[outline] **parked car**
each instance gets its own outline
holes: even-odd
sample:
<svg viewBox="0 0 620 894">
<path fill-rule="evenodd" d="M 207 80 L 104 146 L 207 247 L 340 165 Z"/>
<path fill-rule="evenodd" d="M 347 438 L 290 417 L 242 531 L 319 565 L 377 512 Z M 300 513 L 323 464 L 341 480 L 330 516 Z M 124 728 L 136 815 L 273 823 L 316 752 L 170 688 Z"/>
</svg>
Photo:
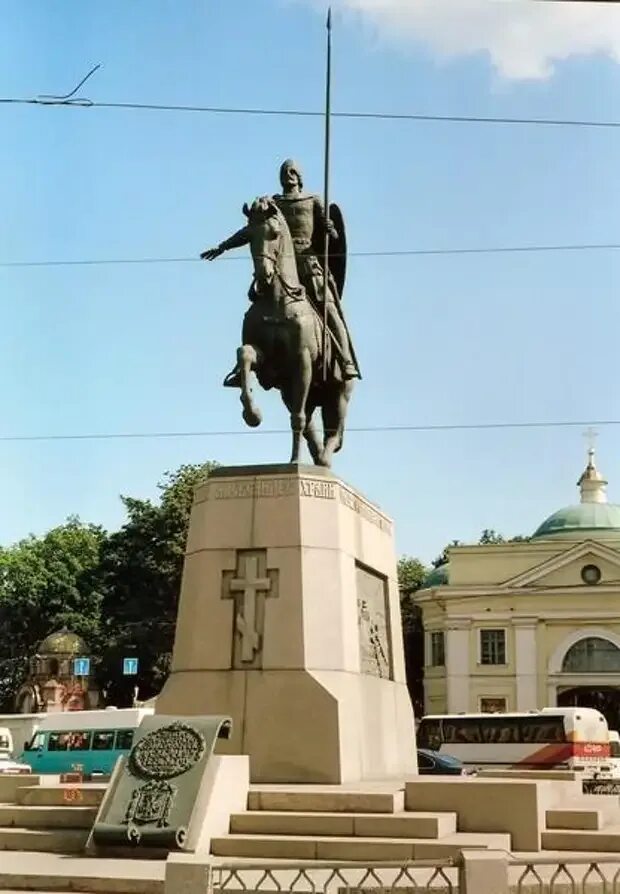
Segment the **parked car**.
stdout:
<svg viewBox="0 0 620 894">
<path fill-rule="evenodd" d="M 20 774 L 30 774 L 32 771 L 30 766 L 26 764 L 13 761 L 7 758 L 0 759 L 0 775 L 5 774 L 11 775 Z"/>
<path fill-rule="evenodd" d="M 425 775 L 466 775 L 468 771 L 464 767 L 460 760 L 448 754 L 441 753 L 426 749 L 418 749 L 417 753 L 419 773 Z"/>
<path fill-rule="evenodd" d="M 26 774 L 31 772 L 30 766 L 22 763 L 16 762 L 12 759 L 13 745 L 12 735 L 10 729 L 6 727 L 0 727 L 0 774 L 19 774 L 23 773 Z"/>
</svg>

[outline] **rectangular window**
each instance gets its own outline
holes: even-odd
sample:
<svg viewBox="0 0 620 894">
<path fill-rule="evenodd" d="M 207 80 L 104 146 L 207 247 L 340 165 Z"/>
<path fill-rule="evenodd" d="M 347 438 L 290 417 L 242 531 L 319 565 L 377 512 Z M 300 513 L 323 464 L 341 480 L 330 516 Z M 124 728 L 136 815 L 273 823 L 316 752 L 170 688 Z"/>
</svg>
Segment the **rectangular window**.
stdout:
<svg viewBox="0 0 620 894">
<path fill-rule="evenodd" d="M 506 631 L 503 629 L 482 629 L 480 632 L 480 663 L 483 665 L 506 665 Z"/>
<path fill-rule="evenodd" d="M 418 747 L 438 751 L 443 741 L 441 727 L 441 720 L 426 717 L 421 720 L 417 735 L 417 741 Z"/>
<path fill-rule="evenodd" d="M 91 733 L 88 731 L 72 731 L 69 735 L 69 741 L 68 746 L 69 750 L 74 751 L 88 750 L 90 747 L 90 743 Z"/>
<path fill-rule="evenodd" d="M 431 660 L 430 665 L 433 667 L 445 667 L 445 657 L 444 632 L 431 632 L 430 636 L 431 656 Z"/>
<path fill-rule="evenodd" d="M 480 700 L 480 711 L 483 713 L 504 713 L 506 710 L 506 698 L 502 697 L 482 697 Z"/>
<path fill-rule="evenodd" d="M 109 750 L 113 748 L 114 738 L 114 731 L 94 731 L 93 737 L 92 750 Z"/>
<path fill-rule="evenodd" d="M 131 750 L 133 739 L 133 730 L 118 730 L 116 734 L 116 750 Z"/>
<path fill-rule="evenodd" d="M 65 733 L 50 733 L 48 740 L 48 751 L 65 751 L 68 749 L 69 739 L 69 734 Z"/>
</svg>

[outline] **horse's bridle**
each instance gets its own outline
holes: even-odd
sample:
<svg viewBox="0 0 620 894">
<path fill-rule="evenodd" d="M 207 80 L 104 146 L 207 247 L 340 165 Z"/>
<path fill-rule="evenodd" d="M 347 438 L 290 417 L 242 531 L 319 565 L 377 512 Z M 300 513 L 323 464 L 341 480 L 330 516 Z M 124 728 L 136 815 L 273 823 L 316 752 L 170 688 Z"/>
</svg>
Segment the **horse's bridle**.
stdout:
<svg viewBox="0 0 620 894">
<path fill-rule="evenodd" d="M 304 288 L 300 283 L 300 286 L 291 286 L 284 278 L 278 268 L 277 261 L 278 258 L 283 236 L 282 232 L 280 232 L 275 243 L 274 253 L 263 252 L 253 255 L 254 259 L 261 259 L 270 261 L 273 265 L 273 272 L 270 278 L 267 282 L 269 285 L 276 277 L 282 285 L 286 296 L 294 300 L 301 300 L 305 292 Z M 257 283 L 257 278 L 255 274 L 253 282 Z"/>
</svg>

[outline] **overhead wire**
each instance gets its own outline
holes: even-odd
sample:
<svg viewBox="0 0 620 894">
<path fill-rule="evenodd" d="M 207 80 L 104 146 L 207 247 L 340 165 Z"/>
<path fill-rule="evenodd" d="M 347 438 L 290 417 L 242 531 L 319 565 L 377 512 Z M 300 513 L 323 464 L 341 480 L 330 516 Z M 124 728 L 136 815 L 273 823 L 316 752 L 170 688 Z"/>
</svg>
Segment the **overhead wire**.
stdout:
<svg viewBox="0 0 620 894">
<path fill-rule="evenodd" d="M 473 255 L 515 253 L 581 252 L 586 251 L 614 251 L 620 249 L 620 243 L 595 243 L 571 244 L 475 247 L 429 248 L 394 250 L 360 251 L 347 253 L 349 258 L 391 258 L 425 256 Z M 12 261 L 0 261 L 0 268 L 46 267 L 67 266 L 175 264 L 201 263 L 200 258 L 193 256 L 165 257 L 78 259 L 55 259 Z M 217 260 L 236 261 L 247 259 L 247 255 L 228 255 Z M 341 257 L 339 252 L 331 252 L 330 257 Z"/>
<path fill-rule="evenodd" d="M 369 434 L 376 433 L 425 433 L 459 431 L 545 429 L 583 427 L 607 427 L 620 426 L 620 420 L 609 419 L 607 420 L 562 420 L 476 423 L 419 424 L 362 426 L 353 426 L 347 429 L 347 433 Z M 49 441 L 124 440 L 137 440 L 214 437 L 258 436 L 290 434 L 290 429 L 259 429 L 241 430 L 210 430 L 176 431 L 82 433 L 26 435 L 0 435 L 0 443 Z"/>
<path fill-rule="evenodd" d="M 100 101 L 77 97 L 65 99 L 41 95 L 36 97 L 0 97 L 0 104 L 12 104 L 80 108 L 93 108 L 144 111 L 194 113 L 253 116 L 323 118 L 323 110 L 256 107 L 236 107 L 113 101 Z M 508 116 L 459 115 L 361 111 L 336 111 L 330 112 L 333 118 L 356 120 L 372 120 L 505 125 L 517 125 L 556 127 L 575 127 L 619 129 L 620 122 L 615 120 L 534 118 Z"/>
</svg>

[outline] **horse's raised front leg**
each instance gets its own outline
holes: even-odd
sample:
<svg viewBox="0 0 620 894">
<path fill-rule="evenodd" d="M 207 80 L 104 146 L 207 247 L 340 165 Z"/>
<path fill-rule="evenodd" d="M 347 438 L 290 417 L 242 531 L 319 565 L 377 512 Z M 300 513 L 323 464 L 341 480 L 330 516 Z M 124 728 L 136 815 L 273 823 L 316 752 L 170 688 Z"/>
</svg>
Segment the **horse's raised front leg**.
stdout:
<svg viewBox="0 0 620 894">
<path fill-rule="evenodd" d="M 247 426 L 256 427 L 262 422 L 262 415 L 259 409 L 253 401 L 251 383 L 251 374 L 258 361 L 258 355 L 256 349 L 251 345 L 244 345 L 237 350 L 237 360 L 240 378 L 241 395 L 240 398 L 243 408 L 242 416 Z"/>
</svg>

